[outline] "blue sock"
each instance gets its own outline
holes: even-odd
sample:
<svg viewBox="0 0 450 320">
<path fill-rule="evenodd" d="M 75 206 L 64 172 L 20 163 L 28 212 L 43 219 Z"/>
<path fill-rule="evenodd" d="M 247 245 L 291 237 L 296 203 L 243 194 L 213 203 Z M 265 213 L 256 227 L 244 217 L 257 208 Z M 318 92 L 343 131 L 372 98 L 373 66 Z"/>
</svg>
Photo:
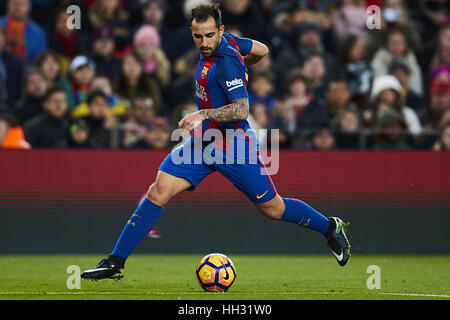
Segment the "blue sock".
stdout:
<svg viewBox="0 0 450 320">
<path fill-rule="evenodd" d="M 120 257 L 126 259 L 137 246 L 140 241 L 151 231 L 161 214 L 163 208 L 144 198 L 134 213 L 128 221 L 121 234 L 111 254 L 111 255 Z"/>
<path fill-rule="evenodd" d="M 283 198 L 285 205 L 285 210 L 280 220 L 289 221 L 297 224 L 303 227 L 321 232 L 324 235 L 328 229 L 329 225 L 329 219 L 320 213 L 304 202 L 296 199 L 288 198 Z"/>
</svg>

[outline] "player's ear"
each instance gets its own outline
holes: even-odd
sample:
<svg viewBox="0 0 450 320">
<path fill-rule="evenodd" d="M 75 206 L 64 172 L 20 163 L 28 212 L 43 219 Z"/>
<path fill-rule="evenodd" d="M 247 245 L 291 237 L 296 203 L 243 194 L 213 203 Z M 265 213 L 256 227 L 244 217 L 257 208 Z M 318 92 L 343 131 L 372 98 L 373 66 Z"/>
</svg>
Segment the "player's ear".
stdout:
<svg viewBox="0 0 450 320">
<path fill-rule="evenodd" d="M 225 29 L 224 25 L 221 25 L 219 29 L 219 35 L 222 36 L 225 30 Z"/>
</svg>

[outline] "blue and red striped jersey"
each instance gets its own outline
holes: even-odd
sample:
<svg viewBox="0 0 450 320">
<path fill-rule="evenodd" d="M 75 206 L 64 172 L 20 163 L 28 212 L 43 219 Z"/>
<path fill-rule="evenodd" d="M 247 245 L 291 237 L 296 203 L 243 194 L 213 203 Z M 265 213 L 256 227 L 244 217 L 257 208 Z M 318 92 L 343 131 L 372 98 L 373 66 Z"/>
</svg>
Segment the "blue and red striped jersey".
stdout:
<svg viewBox="0 0 450 320">
<path fill-rule="evenodd" d="M 248 76 L 248 71 L 245 65 L 242 55 L 246 55 L 250 52 L 252 44 L 250 39 L 238 38 L 226 32 L 223 37 L 220 45 L 212 57 L 206 57 L 200 55 L 195 77 L 196 99 L 199 110 L 204 109 L 219 108 L 224 106 L 239 98 L 248 98 L 247 88 Z M 221 130 L 223 135 L 225 136 L 226 129 L 241 129 L 246 131 L 250 128 L 247 120 L 242 120 L 231 122 L 218 122 L 205 120 L 202 124 L 203 133 L 208 129 L 213 128 Z M 241 47 L 237 44 L 240 43 Z"/>
</svg>

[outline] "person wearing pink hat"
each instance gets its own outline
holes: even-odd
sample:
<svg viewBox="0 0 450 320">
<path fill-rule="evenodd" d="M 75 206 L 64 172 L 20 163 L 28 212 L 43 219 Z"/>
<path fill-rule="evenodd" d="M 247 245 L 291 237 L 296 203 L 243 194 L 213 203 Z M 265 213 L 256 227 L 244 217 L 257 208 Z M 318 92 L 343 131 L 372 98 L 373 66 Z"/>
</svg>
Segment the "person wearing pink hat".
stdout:
<svg viewBox="0 0 450 320">
<path fill-rule="evenodd" d="M 442 115 L 446 109 L 450 108 L 450 67 L 446 65 L 439 65 L 432 70 L 430 76 L 430 85 L 429 89 L 430 93 L 430 102 L 429 109 L 430 113 L 429 118 L 427 122 L 427 126 L 435 130 L 440 128 Z"/>
<path fill-rule="evenodd" d="M 148 25 L 144 25 L 136 31 L 133 40 L 133 47 L 144 62 L 144 73 L 155 77 L 161 87 L 164 88 L 169 85 L 170 79 L 171 65 L 165 53 L 161 48 L 161 41 L 159 33 L 155 27 Z"/>
</svg>

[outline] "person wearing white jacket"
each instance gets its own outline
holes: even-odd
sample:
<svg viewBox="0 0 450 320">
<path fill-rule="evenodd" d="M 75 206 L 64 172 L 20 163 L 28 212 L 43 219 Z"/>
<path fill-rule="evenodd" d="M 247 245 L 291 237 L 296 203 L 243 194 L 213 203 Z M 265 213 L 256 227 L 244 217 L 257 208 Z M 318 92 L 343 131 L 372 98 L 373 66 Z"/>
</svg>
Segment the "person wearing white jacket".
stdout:
<svg viewBox="0 0 450 320">
<path fill-rule="evenodd" d="M 364 114 L 365 120 L 372 124 L 376 122 L 376 119 L 381 116 L 380 111 L 378 108 L 380 102 L 385 102 L 402 114 L 407 124 L 409 133 L 417 136 L 422 130 L 422 126 L 416 112 L 411 108 L 404 105 L 404 98 L 402 95 L 402 87 L 399 81 L 393 75 L 383 75 L 377 77 L 374 79 L 370 96 L 370 103 L 371 107 Z"/>
<path fill-rule="evenodd" d="M 423 95 L 422 73 L 415 54 L 414 52 L 409 46 L 407 42 L 406 35 L 399 29 L 392 29 L 387 35 L 385 46 L 379 49 L 375 54 L 371 62 L 372 69 L 375 77 L 388 74 L 389 68 L 392 62 L 396 60 L 405 63 L 408 67 L 410 71 L 408 79 L 408 87 L 418 95 Z"/>
</svg>

